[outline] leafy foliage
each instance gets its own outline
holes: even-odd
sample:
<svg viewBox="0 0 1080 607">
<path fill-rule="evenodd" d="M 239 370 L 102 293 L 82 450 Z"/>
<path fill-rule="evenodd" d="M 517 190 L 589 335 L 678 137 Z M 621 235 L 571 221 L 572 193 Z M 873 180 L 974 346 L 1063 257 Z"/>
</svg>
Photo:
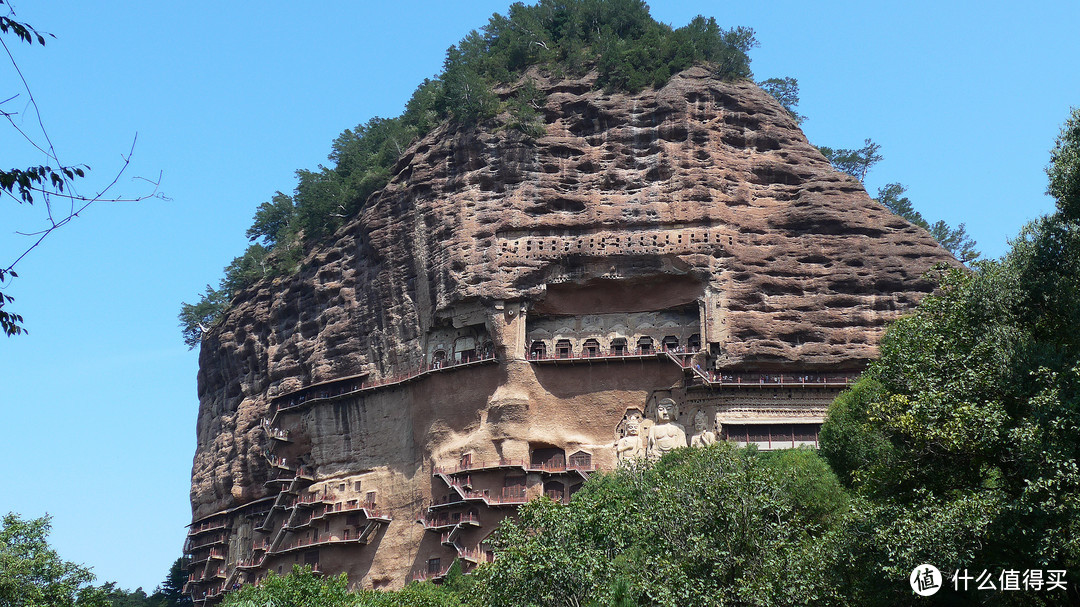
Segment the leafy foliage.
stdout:
<svg viewBox="0 0 1080 607">
<path fill-rule="evenodd" d="M 297 184 L 291 196 L 279 192 L 258 207 L 247 237 L 265 249 L 250 249 L 231 263 L 218 289 L 208 289 L 198 304 L 182 304 L 180 323 L 186 344 L 194 348 L 204 327 L 210 327 L 237 291 L 261 279 L 291 273 L 312 244 L 328 236 L 361 211 L 369 197 L 389 182 L 392 168 L 412 142 L 446 121 L 464 129 L 483 123 L 514 130 L 531 139 L 544 135 L 543 96 L 527 72 L 532 69 L 555 76 L 579 76 L 596 69 L 598 85 L 607 89 L 633 91 L 664 84 L 671 75 L 695 64 L 706 64 L 716 75 L 726 78 L 750 78 L 749 50 L 758 44 L 751 29 L 741 27 L 722 29 L 713 18 L 697 17 L 678 30 L 654 20 L 642 0 L 543 0 L 532 6 L 514 2 L 505 15 L 494 14 L 483 28 L 473 31 L 447 50 L 441 74 L 420 84 L 398 118 L 375 118 L 342 133 L 333 143 L 329 158 L 334 166 L 296 172 Z"/>
<path fill-rule="evenodd" d="M 314 575 L 309 566 L 294 565 L 292 572 L 282 577 L 272 573 L 257 586 L 248 585 L 227 595 L 222 607 L 455 607 L 463 605 L 455 588 L 439 587 L 429 583 L 413 583 L 398 591 L 360 590 L 354 593 L 349 591 L 345 574 L 326 579 Z"/>
<path fill-rule="evenodd" d="M 1057 200 L 1059 211 L 1064 216 L 1071 219 L 1080 218 L 1080 110 L 1074 109 L 1064 125 L 1051 153 L 1051 161 L 1047 169 L 1049 183 L 1047 192 Z"/>
<path fill-rule="evenodd" d="M 31 244 L 12 261 L 0 265 L 0 331 L 9 336 L 25 333 L 23 316 L 3 309 L 15 300 L 1 291 L 11 279 L 19 277 L 13 268 L 50 234 L 70 222 L 95 202 L 137 202 L 156 195 L 157 182 L 151 182 L 155 187 L 154 192 L 132 198 L 105 198 L 106 192 L 114 186 L 130 162 L 131 153 L 125 157 L 120 169 L 105 188 L 93 196 L 84 196 L 75 191 L 74 184 L 77 178 L 85 177 L 89 167 L 85 165 L 63 165 L 46 130 L 33 94 L 14 58 L 9 52 L 8 57 L 28 99 L 28 106 L 36 113 L 39 132 L 35 133 L 16 120 L 18 113 L 0 109 L 0 116 L 8 121 L 19 139 L 25 140 L 36 154 L 41 153 L 47 161 L 57 164 L 40 164 L 24 168 L 0 169 L 0 198 L 7 197 L 19 204 L 33 205 L 35 201 L 42 203 L 44 219 L 42 226 L 19 234 L 30 237 Z M 15 10 L 9 1 L 0 0 L 0 6 L 7 4 L 7 15 L 0 15 L 0 35 L 9 35 L 32 46 L 36 43 L 45 46 L 47 34 L 43 34 L 27 23 L 15 20 Z M 0 106 L 19 97 L 17 93 L 0 102 Z M 56 204 L 57 198 L 63 204 Z"/>
<path fill-rule="evenodd" d="M 105 603 L 111 607 L 187 607 L 193 604 L 190 596 L 183 594 L 183 586 L 188 577 L 187 565 L 189 561 L 185 556 L 175 560 L 162 584 L 150 596 L 140 587 L 133 591 L 124 590 L 118 587 L 116 583 L 110 582 L 102 585 L 99 590 Z"/>
<path fill-rule="evenodd" d="M 955 228 L 950 227 L 945 221 L 939 220 L 932 224 L 928 223 L 921 214 L 915 210 L 909 198 L 903 195 L 907 189 L 899 183 L 891 183 L 877 190 L 877 200 L 896 214 L 925 229 L 945 248 L 961 261 L 966 264 L 975 260 L 981 255 L 975 248 L 976 242 L 967 234 L 965 224 L 961 223 Z"/>
<path fill-rule="evenodd" d="M 851 393 L 833 403 L 821 435 L 822 451 L 845 482 L 869 501 L 872 530 L 865 545 L 871 580 L 897 579 L 918 563 L 931 562 L 945 569 L 1007 569 L 1050 568 L 1075 570 L 1080 564 L 1080 334 L 1080 222 L 1069 216 L 1068 188 L 1051 188 L 1058 193 L 1058 212 L 1027 225 L 1003 260 L 977 262 L 974 273 L 951 270 L 940 275 L 938 292 L 923 299 L 915 315 L 895 321 L 881 342 L 881 356 Z M 999 605 L 1075 603 L 1080 595 L 1071 583 L 1068 595 L 1021 595 L 996 597 Z M 1079 143 L 1059 139 L 1050 176 L 1077 170 Z M 886 593 L 878 604 L 890 604 Z"/>
<path fill-rule="evenodd" d="M 101 587 L 105 602 L 110 607 L 159 607 L 161 604 L 160 600 L 156 600 L 150 596 L 140 587 L 133 591 L 129 591 L 119 588 L 112 582 L 108 582 Z"/>
<path fill-rule="evenodd" d="M 229 303 L 229 295 L 226 291 L 207 285 L 205 293 L 196 304 L 182 303 L 181 310 L 179 315 L 184 341 L 192 349 L 200 343 L 203 332 L 218 321 Z"/>
<path fill-rule="evenodd" d="M 703 604 L 790 605 L 836 604 L 838 581 L 832 578 L 840 555 L 833 545 L 846 515 L 846 500 L 838 482 L 821 459 L 809 450 L 764 454 L 723 442 L 705 449 L 679 449 L 653 465 L 631 467 L 591 478 L 567 506 L 542 498 L 520 509 L 520 520 L 507 519 L 495 537 L 497 559 L 479 571 L 472 599 L 486 605 L 604 605 L 615 604 L 680 605 Z"/>
<path fill-rule="evenodd" d="M 23 42 L 33 45 L 35 41 L 44 47 L 46 41 L 44 35 L 55 37 L 50 34 L 43 35 L 27 23 L 17 21 L 11 18 L 12 14 L 0 16 L 0 33 L 5 34 L 13 34 Z M 5 4 L 10 4 L 4 0 L 0 0 L 0 5 Z"/>
<path fill-rule="evenodd" d="M 872 167 L 884 158 L 879 154 L 881 146 L 871 141 L 868 137 L 864 142 L 864 147 L 857 149 L 836 149 L 822 146 L 818 148 L 836 169 L 852 176 L 860 181 L 864 181 L 866 175 Z"/>
<path fill-rule="evenodd" d="M 358 605 L 357 598 L 348 591 L 346 578 L 344 574 L 327 579 L 323 579 L 313 574 L 309 566 L 294 565 L 293 571 L 288 575 L 280 576 L 272 572 L 258 585 L 247 585 L 238 590 L 227 595 L 222 603 L 223 607 L 352 607 Z"/>
<path fill-rule="evenodd" d="M 785 77 L 781 78 L 769 78 L 756 84 L 779 101 L 797 123 L 801 125 L 807 118 L 797 112 L 797 107 L 799 103 L 799 91 L 797 79 L 790 77 Z"/>
<path fill-rule="evenodd" d="M 77 606 L 84 607 L 103 607 L 107 604 L 101 591 L 91 585 L 95 578 L 89 569 L 77 564 L 63 560 L 48 544 L 47 539 L 50 529 L 49 517 L 26 520 L 13 513 L 9 513 L 3 517 L 0 529 L 0 605 L 7 607 L 32 607 L 42 605 L 53 607 Z"/>
<path fill-rule="evenodd" d="M 183 587 L 188 577 L 188 571 L 189 557 L 180 557 L 173 562 L 165 579 L 151 597 L 151 601 L 157 600 L 162 607 L 189 607 L 192 603 L 190 596 L 183 593 Z"/>
</svg>

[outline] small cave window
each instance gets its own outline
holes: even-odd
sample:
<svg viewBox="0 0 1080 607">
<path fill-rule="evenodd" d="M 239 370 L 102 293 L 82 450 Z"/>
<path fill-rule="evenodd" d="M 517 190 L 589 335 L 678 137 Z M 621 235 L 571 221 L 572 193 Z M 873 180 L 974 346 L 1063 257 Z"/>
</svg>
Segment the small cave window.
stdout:
<svg viewBox="0 0 1080 607">
<path fill-rule="evenodd" d="M 430 574 L 437 574 L 441 572 L 440 570 L 441 560 L 440 558 L 430 558 L 427 562 L 427 572 Z"/>
<path fill-rule="evenodd" d="M 535 468 L 542 468 L 552 470 L 557 470 L 565 468 L 566 459 L 564 450 L 556 447 L 545 447 L 543 448 L 536 448 L 532 451 L 531 458 L 531 466 Z"/>
<path fill-rule="evenodd" d="M 526 476 L 506 476 L 504 479 L 504 486 L 502 490 L 502 498 L 512 498 L 523 499 L 526 494 Z"/>
<path fill-rule="evenodd" d="M 484 342 L 481 348 L 481 357 L 486 359 L 494 356 L 495 350 L 494 343 L 489 340 Z"/>
<path fill-rule="evenodd" d="M 688 351 L 692 352 L 696 352 L 700 351 L 701 347 L 701 341 L 700 334 L 695 333 L 689 336 L 687 343 L 687 347 Z"/>
<path fill-rule="evenodd" d="M 619 337 L 612 340 L 610 346 L 610 354 L 617 356 L 623 356 L 628 354 L 627 339 Z"/>
<path fill-rule="evenodd" d="M 466 469 L 471 467 L 472 459 L 472 453 L 466 453 L 460 457 L 459 464 L 460 469 Z"/>
<path fill-rule="evenodd" d="M 569 457 L 569 466 L 574 468 L 587 469 L 591 467 L 591 454 L 583 451 L 577 451 Z"/>
<path fill-rule="evenodd" d="M 542 341 L 536 340 L 538 341 L 533 341 L 530 347 L 530 359 L 541 359 L 546 358 L 546 344 Z"/>
<path fill-rule="evenodd" d="M 560 340 L 556 343 L 556 356 L 559 358 L 571 358 L 572 348 L 571 344 L 569 340 L 564 339 Z"/>
<path fill-rule="evenodd" d="M 565 493 L 565 487 L 562 482 L 556 481 L 549 481 L 544 483 L 544 494 L 554 501 L 561 503 L 564 501 Z"/>
<path fill-rule="evenodd" d="M 439 349 L 434 352 L 432 359 L 432 363 L 434 368 L 440 368 L 444 366 L 446 362 L 447 358 L 445 350 Z"/>
<path fill-rule="evenodd" d="M 679 351 L 679 341 L 677 337 L 672 335 L 668 335 L 670 336 L 665 336 L 662 340 L 662 347 L 664 351 L 668 351 L 675 352 Z"/>
<path fill-rule="evenodd" d="M 596 357 L 600 355 L 600 345 L 597 339 L 587 339 L 583 344 L 583 348 L 582 352 L 585 357 Z"/>
<path fill-rule="evenodd" d="M 653 346 L 653 342 L 652 338 L 648 336 L 643 336 L 638 341 L 638 353 L 643 355 L 654 354 Z"/>
<path fill-rule="evenodd" d="M 462 363 L 473 361 L 477 358 L 477 354 L 476 340 L 472 337 L 460 337 L 455 340 L 454 351 L 455 362 Z"/>
</svg>

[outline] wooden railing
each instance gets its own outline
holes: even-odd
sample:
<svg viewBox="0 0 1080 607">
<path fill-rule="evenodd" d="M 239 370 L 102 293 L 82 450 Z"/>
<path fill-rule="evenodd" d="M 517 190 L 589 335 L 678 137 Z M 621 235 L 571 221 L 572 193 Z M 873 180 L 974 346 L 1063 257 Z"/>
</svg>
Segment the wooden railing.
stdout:
<svg viewBox="0 0 1080 607">
<path fill-rule="evenodd" d="M 316 402 L 364 392 L 404 383 L 429 374 L 484 363 L 497 361 L 493 352 L 457 361 L 452 361 L 431 363 L 410 371 L 391 375 L 372 381 L 363 380 L 359 381 L 354 380 L 339 386 L 330 385 L 312 390 L 316 387 L 303 388 L 274 398 L 274 403 L 278 405 L 278 412 L 286 411 Z M 311 394 L 304 393 L 310 390 Z"/>
<path fill-rule="evenodd" d="M 191 526 L 187 535 L 192 536 L 216 529 L 226 529 L 228 526 L 228 520 L 223 520 L 221 521 L 207 521 Z"/>
<path fill-rule="evenodd" d="M 825 387 L 848 386 L 856 380 L 856 376 L 836 374 L 805 374 L 801 375 L 785 374 L 751 374 L 747 373 L 735 374 L 719 373 L 715 371 L 696 368 L 695 373 L 710 385 L 744 387 Z"/>
<path fill-rule="evenodd" d="M 463 513 L 460 517 L 456 518 L 449 515 L 431 516 L 422 516 L 421 519 L 425 529 L 435 529 L 464 524 L 481 524 L 478 518 L 475 514 L 469 513 Z"/>
</svg>

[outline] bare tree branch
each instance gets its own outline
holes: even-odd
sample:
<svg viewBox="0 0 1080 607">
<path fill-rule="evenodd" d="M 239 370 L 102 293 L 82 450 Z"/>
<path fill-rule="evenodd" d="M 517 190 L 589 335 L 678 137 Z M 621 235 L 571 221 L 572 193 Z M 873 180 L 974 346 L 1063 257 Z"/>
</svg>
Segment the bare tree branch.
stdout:
<svg viewBox="0 0 1080 607">
<path fill-rule="evenodd" d="M 25 332 L 22 326 L 23 317 L 3 309 L 4 305 L 13 301 L 12 297 L 2 292 L 18 275 L 14 268 L 53 232 L 69 223 L 95 202 L 136 202 L 153 198 L 165 199 L 158 190 L 163 176 L 160 171 L 156 181 L 141 177 L 134 177 L 152 185 L 151 192 L 131 197 L 106 197 L 130 166 L 137 140 L 137 133 L 126 156 L 121 154 L 122 164 L 105 187 L 92 196 L 79 193 L 75 180 L 84 176 L 89 169 L 86 165 L 64 165 L 47 130 L 38 104 L 27 80 L 5 40 L 0 36 L 0 42 L 28 97 L 27 107 L 32 108 L 40 133 L 34 136 L 14 119 L 19 113 L 0 110 L 0 114 L 23 139 L 44 156 L 45 163 L 23 169 L 0 169 L 0 199 L 5 194 L 18 203 L 33 204 L 35 195 L 39 195 L 44 204 L 47 227 L 33 231 L 14 231 L 19 235 L 34 238 L 33 242 L 6 267 L 0 266 L 0 330 L 10 336 Z M 14 20 L 15 13 L 8 1 L 0 0 L 0 5 L 8 4 L 8 15 L 0 15 L 0 34 L 12 34 L 28 44 L 45 44 L 45 37 L 28 24 Z M 68 209 L 60 215 L 54 208 L 54 199 L 66 201 Z M 10 102 L 22 95 L 18 93 L 0 101 L 0 105 Z"/>
</svg>

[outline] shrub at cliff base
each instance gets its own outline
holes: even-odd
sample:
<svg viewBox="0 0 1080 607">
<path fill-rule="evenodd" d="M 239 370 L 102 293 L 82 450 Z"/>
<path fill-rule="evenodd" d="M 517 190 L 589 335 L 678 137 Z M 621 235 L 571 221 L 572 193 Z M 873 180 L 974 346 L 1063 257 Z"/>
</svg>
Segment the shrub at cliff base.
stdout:
<svg viewBox="0 0 1080 607">
<path fill-rule="evenodd" d="M 498 559 L 479 570 L 470 598 L 476 603 L 494 606 L 619 605 L 826 605 L 840 603 L 839 562 L 848 506 L 840 484 L 822 460 L 810 449 L 762 454 L 724 442 L 704 449 L 679 449 L 653 465 L 624 468 L 592 478 L 567 506 L 543 498 L 521 508 L 519 520 L 506 520 L 495 537 Z"/>
<path fill-rule="evenodd" d="M 325 579 L 314 574 L 310 567 L 296 565 L 290 574 L 281 576 L 271 573 L 258 586 L 248 585 L 226 596 L 221 607 L 455 607 L 463 605 L 455 587 L 441 587 L 428 583 L 413 583 L 398 591 L 361 590 L 355 593 L 350 592 L 345 574 Z"/>
<path fill-rule="evenodd" d="M 940 276 L 940 289 L 922 301 L 915 314 L 892 324 L 881 342 L 881 357 L 855 386 L 833 404 L 821 433 L 821 450 L 841 480 L 866 501 L 867 532 L 856 561 L 864 574 L 856 591 L 868 604 L 898 604 L 912 599 L 901 581 L 920 563 L 934 564 L 946 574 L 946 590 L 953 589 L 952 574 L 966 569 L 973 577 L 989 571 L 997 591 L 977 590 L 973 581 L 962 598 L 945 591 L 934 599 L 1005 605 L 1080 604 L 1080 444 L 1080 187 L 1080 111 L 1073 112 L 1051 157 L 1049 193 L 1057 198 L 1058 212 L 1029 224 L 1012 244 L 1012 250 L 999 261 L 977 262 L 973 272 L 949 271 Z M 1002 572 L 1067 571 L 1066 590 L 1000 591 Z"/>
</svg>

